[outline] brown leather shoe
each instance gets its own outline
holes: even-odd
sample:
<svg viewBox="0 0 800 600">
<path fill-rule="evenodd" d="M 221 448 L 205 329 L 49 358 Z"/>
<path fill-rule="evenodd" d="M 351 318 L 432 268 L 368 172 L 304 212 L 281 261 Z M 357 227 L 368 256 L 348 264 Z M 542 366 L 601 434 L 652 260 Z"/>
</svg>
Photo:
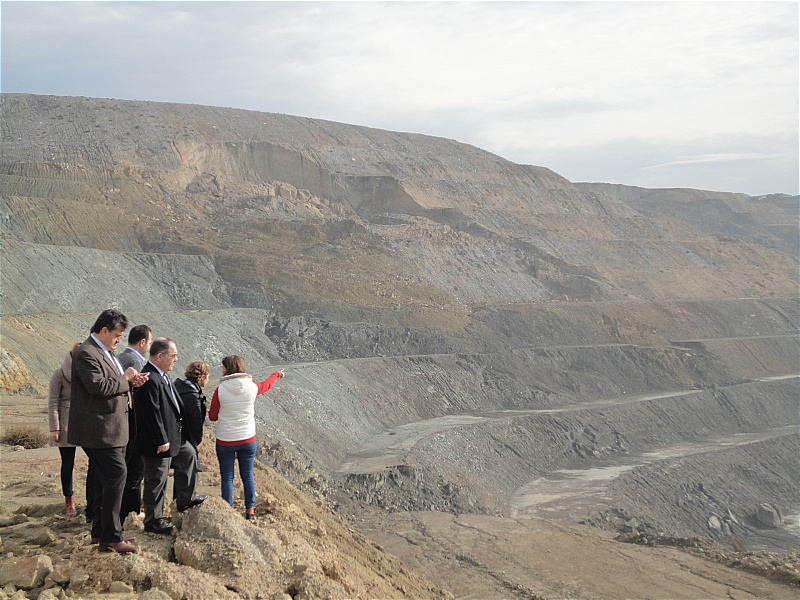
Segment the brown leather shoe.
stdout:
<svg viewBox="0 0 800 600">
<path fill-rule="evenodd" d="M 120 553 L 120 554 L 131 553 L 138 553 L 138 548 L 126 542 L 122 541 L 121 542 L 111 543 L 100 543 L 99 548 L 100 551 Z"/>
<path fill-rule="evenodd" d="M 74 518 L 77 514 L 77 510 L 76 505 L 74 500 L 74 496 L 65 496 L 65 516 L 68 518 Z"/>
<path fill-rule="evenodd" d="M 135 536 L 123 536 L 122 541 L 127 542 L 131 542 L 135 540 Z M 100 542 L 100 538 L 95 537 L 91 537 L 91 544 L 99 544 Z"/>
</svg>

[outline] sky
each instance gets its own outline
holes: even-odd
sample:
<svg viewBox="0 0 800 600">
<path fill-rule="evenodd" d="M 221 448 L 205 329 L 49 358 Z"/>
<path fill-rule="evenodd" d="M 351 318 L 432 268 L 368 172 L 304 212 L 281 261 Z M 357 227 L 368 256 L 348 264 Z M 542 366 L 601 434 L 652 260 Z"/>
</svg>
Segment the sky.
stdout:
<svg viewBox="0 0 800 600">
<path fill-rule="evenodd" d="M 653 188 L 685 187 L 759 195 L 773 193 L 799 194 L 799 2 L 576 2 L 182 2 L 136 1 L 73 2 L 1 1 L 0 6 L 0 90 L 7 92 L 189 103 L 289 114 L 391 130 L 441 136 L 476 146 L 518 163 L 548 167 L 571 181 L 609 182 Z"/>
</svg>

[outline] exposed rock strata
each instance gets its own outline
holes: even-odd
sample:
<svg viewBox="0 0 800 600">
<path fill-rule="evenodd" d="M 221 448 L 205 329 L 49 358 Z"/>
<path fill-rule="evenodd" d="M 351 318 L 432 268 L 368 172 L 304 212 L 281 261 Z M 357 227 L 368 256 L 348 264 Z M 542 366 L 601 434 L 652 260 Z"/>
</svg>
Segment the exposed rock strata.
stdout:
<svg viewBox="0 0 800 600">
<path fill-rule="evenodd" d="M 256 375 L 285 364 L 289 376 L 258 405 L 263 442 L 276 453 L 268 459 L 302 485 L 351 512 L 371 503 L 395 510 L 413 508 L 505 514 L 514 491 L 541 476 L 577 465 L 601 467 L 610 459 L 703 440 L 713 434 L 761 434 L 797 424 L 798 307 L 797 204 L 784 198 L 673 190 L 668 192 L 572 183 L 542 167 L 524 166 L 450 140 L 287 116 L 211 107 L 6 94 L 2 103 L 3 349 L 19 357 L 39 393 L 71 342 L 83 338 L 99 310 L 112 305 L 178 341 L 182 363 L 200 357 L 217 367 L 220 357 L 237 351 Z M 765 499 L 743 494 L 737 515 L 766 500 L 785 514 L 800 501 L 799 493 L 778 483 L 792 466 L 792 445 L 774 442 L 741 454 L 755 470 L 759 448 L 770 446 L 780 467 L 762 482 Z M 618 508 L 639 521 L 677 527 L 671 504 L 622 505 L 625 495 L 645 494 L 648 478 L 622 477 Z M 687 534 L 708 535 L 708 510 L 685 504 Z M 708 462 L 712 480 L 737 477 L 732 461 Z M 363 460 L 377 457 L 380 468 L 365 469 Z M 752 528 L 747 542 L 768 539 Z M 569 518 L 595 519 L 590 509 Z"/>
</svg>

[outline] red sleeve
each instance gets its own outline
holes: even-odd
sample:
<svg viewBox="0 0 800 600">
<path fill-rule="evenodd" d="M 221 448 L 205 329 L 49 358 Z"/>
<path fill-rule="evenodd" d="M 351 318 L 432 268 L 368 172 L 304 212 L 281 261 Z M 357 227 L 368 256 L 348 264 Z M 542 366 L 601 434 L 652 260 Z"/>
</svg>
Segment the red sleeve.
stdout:
<svg viewBox="0 0 800 600">
<path fill-rule="evenodd" d="M 208 414 L 211 421 L 217 421 L 220 407 L 218 392 L 218 388 L 214 391 L 211 404 L 210 409 Z"/>
<path fill-rule="evenodd" d="M 275 372 L 265 380 L 261 382 L 257 382 L 258 392 L 257 390 L 257 395 L 264 393 L 270 389 L 278 378 L 278 372 Z"/>
</svg>

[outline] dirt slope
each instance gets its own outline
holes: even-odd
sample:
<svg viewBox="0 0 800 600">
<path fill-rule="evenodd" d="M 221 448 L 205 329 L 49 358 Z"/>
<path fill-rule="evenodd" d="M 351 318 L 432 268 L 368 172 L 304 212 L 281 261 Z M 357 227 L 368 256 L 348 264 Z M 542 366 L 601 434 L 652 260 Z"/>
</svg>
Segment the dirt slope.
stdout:
<svg viewBox="0 0 800 600">
<path fill-rule="evenodd" d="M 2 444 L 0 491 L 2 495 L 0 574 L 14 571 L 10 566 L 29 556 L 48 556 L 54 573 L 31 593 L 47 587 L 57 595 L 59 588 L 83 598 L 132 598 L 149 589 L 159 589 L 176 599 L 239 597 L 252 598 L 323 598 L 612 598 L 795 598 L 800 584 L 799 554 L 732 553 L 703 540 L 662 540 L 666 545 L 633 544 L 615 540 L 613 535 L 591 527 L 533 519 L 516 519 L 431 512 L 390 514 L 367 509 L 351 524 L 345 523 L 316 499 L 302 493 L 269 468 L 257 468 L 257 525 L 250 525 L 241 518 L 241 489 L 237 486 L 237 509 L 230 509 L 217 497 L 219 481 L 211 430 L 207 431 L 200 458 L 207 469 L 200 475 L 201 491 L 212 496 L 204 505 L 174 519 L 182 528 L 175 538 L 142 533 L 140 523 L 128 523 L 142 552 L 133 558 L 100 554 L 88 543 L 88 527 L 81 518 L 65 519 L 60 511 L 58 478 L 59 456 L 56 449 L 16 450 Z M 0 406 L 5 424 L 44 418 L 42 401 L 5 396 Z M 85 456 L 78 451 L 76 491 L 80 505 L 86 465 Z"/>
<path fill-rule="evenodd" d="M 33 598 L 44 586 L 57 595 L 61 589 L 81 597 L 108 592 L 114 582 L 127 584 L 133 591 L 113 597 L 136 597 L 140 592 L 156 588 L 176 599 L 261 598 L 439 598 L 447 595 L 436 585 L 413 572 L 329 510 L 318 500 L 301 493 L 271 469 L 260 466 L 256 469 L 258 500 L 256 525 L 244 521 L 240 484 L 235 492 L 235 509 L 219 499 L 219 475 L 210 431 L 200 448 L 205 469 L 200 475 L 199 492 L 212 496 L 202 505 L 182 515 L 174 511 L 174 503 L 168 510 L 180 530 L 176 537 L 143 533 L 141 522 L 129 517 L 124 529 L 135 535 L 140 554 L 124 557 L 100 552 L 89 541 L 89 528 L 82 517 L 64 519 L 58 476 L 60 460 L 57 448 L 24 450 L 2 445 L 0 536 L 3 542 L 0 557 L 0 586 L 13 595 L 9 582 L 23 589 L 32 589 Z M 42 418 L 42 399 L 35 406 L 27 399 L 20 403 L 5 399 L 2 406 L 4 426 Z M 26 570 L 19 561 L 32 556 L 48 556 L 53 572 L 49 579 L 22 586 Z M 79 505 L 84 505 L 86 458 L 79 450 L 76 462 L 76 495 Z"/>
</svg>

